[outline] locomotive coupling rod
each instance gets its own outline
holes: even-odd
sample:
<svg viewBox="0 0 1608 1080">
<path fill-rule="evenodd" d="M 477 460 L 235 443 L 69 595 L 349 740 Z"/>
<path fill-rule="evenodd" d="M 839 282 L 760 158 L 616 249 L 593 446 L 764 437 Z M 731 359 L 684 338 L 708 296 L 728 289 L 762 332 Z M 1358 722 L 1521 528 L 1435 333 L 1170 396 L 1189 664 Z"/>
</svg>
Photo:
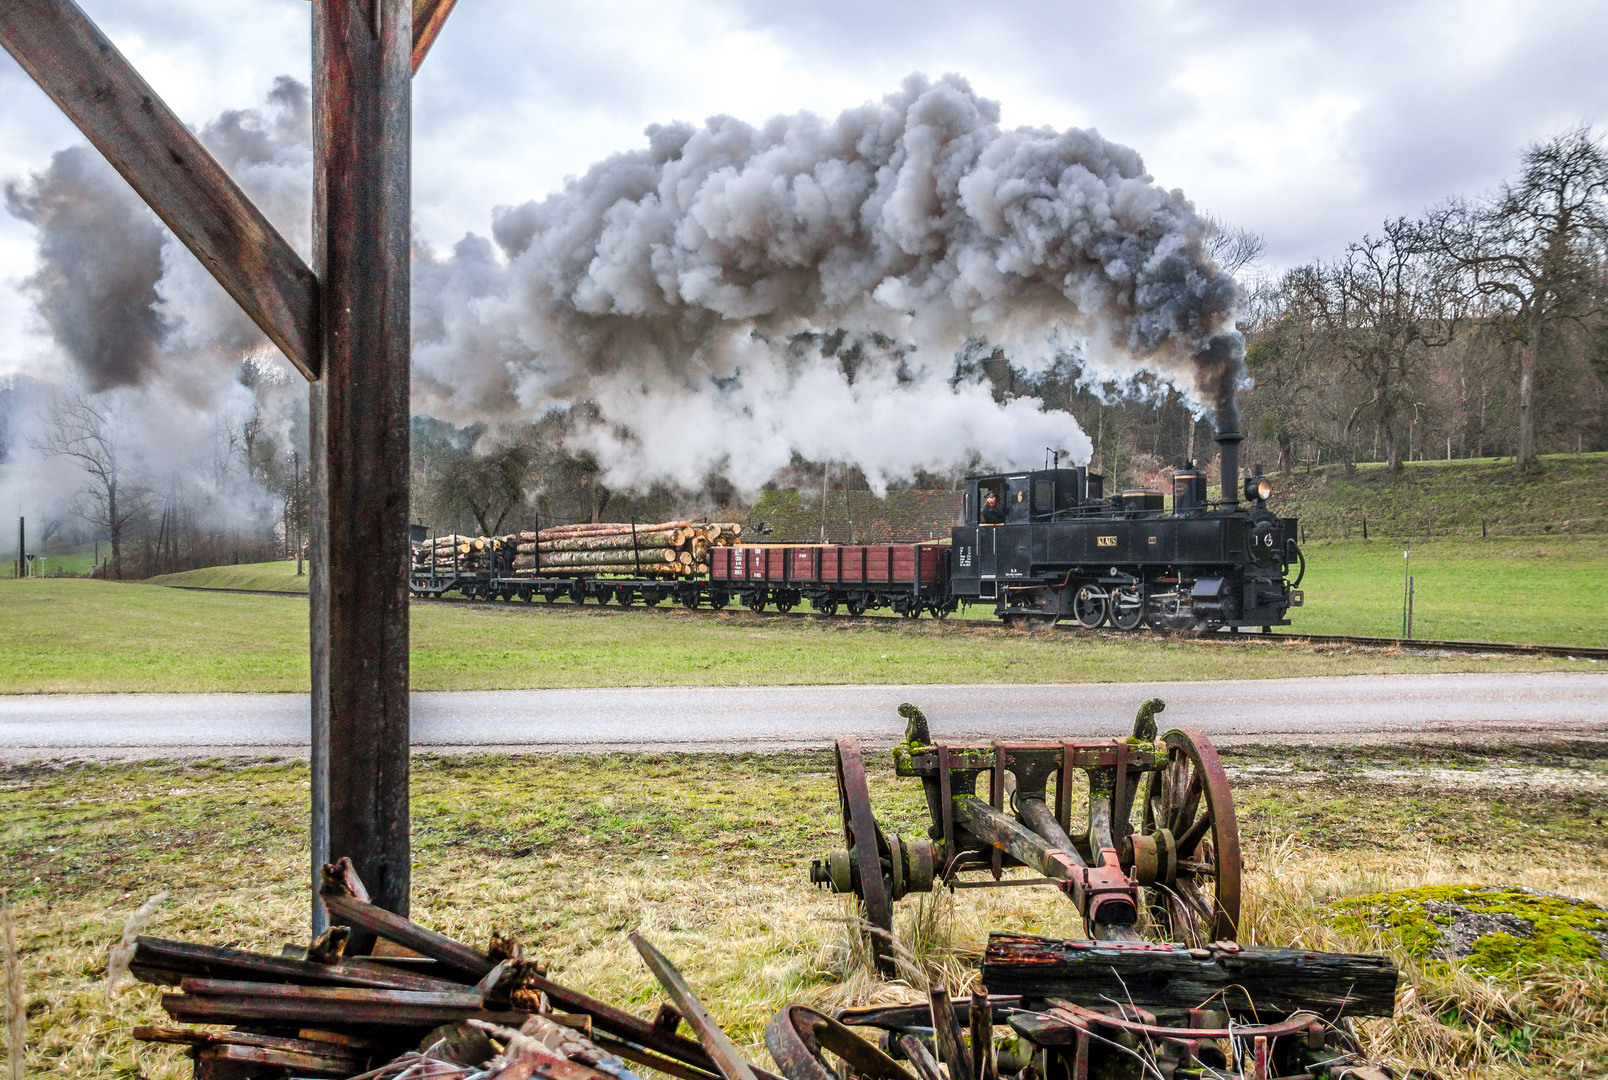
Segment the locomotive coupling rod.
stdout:
<svg viewBox="0 0 1608 1080">
<path fill-rule="evenodd" d="M 963 796 L 955 800 L 957 820 L 974 836 L 1058 882 L 1071 897 L 1091 929 L 1097 924 L 1132 925 L 1137 922 L 1138 901 L 1137 889 L 1122 872 L 1116 852 L 1108 847 L 1100 851 L 1100 864 L 1093 867 L 1085 866 L 1075 853 L 1061 850 L 1045 839 L 975 796 Z"/>
</svg>

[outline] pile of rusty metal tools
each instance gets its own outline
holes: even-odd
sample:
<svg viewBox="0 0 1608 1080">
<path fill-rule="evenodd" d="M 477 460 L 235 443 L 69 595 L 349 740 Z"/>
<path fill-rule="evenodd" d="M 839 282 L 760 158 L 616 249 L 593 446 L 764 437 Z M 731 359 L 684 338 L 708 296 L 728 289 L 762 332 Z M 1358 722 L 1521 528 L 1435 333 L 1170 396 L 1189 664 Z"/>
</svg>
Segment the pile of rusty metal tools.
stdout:
<svg viewBox="0 0 1608 1080">
<path fill-rule="evenodd" d="M 628 1062 L 683 1080 L 781 1080 L 744 1062 L 668 960 L 637 934 L 632 941 L 671 998 L 650 1022 L 550 980 L 542 966 L 524 958 L 514 939 L 497 935 L 483 952 L 373 905 L 347 859 L 324 867 L 323 899 L 334 925 L 306 949 L 288 949 L 280 956 L 145 937 L 137 937 L 129 971 L 141 981 L 180 988 L 162 997 L 162 1006 L 175 1021 L 199 1025 L 233 1024 L 230 1030 L 144 1026 L 134 1029 L 136 1039 L 190 1046 L 197 1080 L 253 1080 L 271 1077 L 361 1077 L 365 1080 L 522 1080 L 534 1076 L 563 1080 L 637 1080 Z M 347 956 L 349 944 L 388 943 L 367 956 Z M 678 1032 L 684 1022 L 697 1034 L 696 1040 Z"/>
<path fill-rule="evenodd" d="M 1228 779 L 1211 741 L 1193 729 L 1156 734 L 1162 700 L 1142 704 L 1130 738 L 957 746 L 933 742 L 927 719 L 915 705 L 901 705 L 907 739 L 892 752 L 896 775 L 921 779 L 931 820 L 928 836 L 907 838 L 884 832 L 871 810 L 863 753 L 852 737 L 836 744 L 837 782 L 846 846 L 811 865 L 812 882 L 860 898 L 869 951 L 884 975 L 902 973 L 892 930 L 892 904 L 912 892 L 1038 884 L 1062 890 L 1083 918 L 1086 939 L 1064 940 L 991 934 L 982 963 L 983 993 L 953 1002 L 956 1024 L 948 1024 L 937 1005 L 851 1011 L 838 1019 L 887 1029 L 897 1049 L 912 1031 L 932 1029 L 943 1052 L 945 1027 L 1007 1023 L 1030 1051 L 1022 1058 L 1040 1080 L 1091 1076 L 1179 1076 L 1326 1077 L 1387 1075 L 1362 1060 L 1350 1018 L 1392 1015 L 1398 973 L 1386 957 L 1240 946 L 1241 845 Z M 1085 803 L 1087 819 L 1073 823 L 1073 806 Z M 994 1080 L 979 1063 L 975 1080 Z"/>
</svg>

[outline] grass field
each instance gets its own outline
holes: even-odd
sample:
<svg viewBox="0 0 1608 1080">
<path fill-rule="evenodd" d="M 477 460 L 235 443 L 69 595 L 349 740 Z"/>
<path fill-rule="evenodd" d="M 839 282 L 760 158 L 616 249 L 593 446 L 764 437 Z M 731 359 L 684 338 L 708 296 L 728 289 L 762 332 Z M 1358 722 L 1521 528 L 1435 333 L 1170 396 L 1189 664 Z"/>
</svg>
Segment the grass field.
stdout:
<svg viewBox="0 0 1608 1080">
<path fill-rule="evenodd" d="M 1422 638 L 1597 645 L 1608 645 L 1608 535 L 1594 534 L 1571 539 L 1556 537 L 1416 540 L 1407 545 L 1390 540 L 1309 541 L 1304 549 L 1309 569 L 1303 582 L 1307 606 L 1290 613 L 1295 627 L 1312 632 L 1396 637 L 1401 635 L 1404 574 L 1409 550 L 1414 587 L 1414 636 Z"/>
<path fill-rule="evenodd" d="M 1262 645 L 1232 641 L 1080 634 L 1033 635 L 934 622 L 756 617 L 745 611 L 720 613 L 539 605 L 418 602 L 411 608 L 412 684 L 416 690 L 497 689 L 634 685 L 766 685 L 846 683 L 1063 682 L 1477 671 L 1602 670 L 1603 665 L 1565 659 L 1414 655 L 1344 646 Z M 156 586 L 76 580 L 0 582 L 0 692 L 303 691 L 308 688 L 307 603 L 294 597 L 180 591 Z"/>
<path fill-rule="evenodd" d="M 735 1040 L 762 1062 L 761 1027 L 788 1000 L 826 1006 L 913 998 L 910 986 L 875 983 L 855 958 L 844 902 L 807 885 L 808 861 L 841 842 L 828 754 L 644 756 L 415 759 L 412 794 L 415 919 L 477 945 L 494 930 L 512 933 L 561 980 L 649 1017 L 660 996 L 624 937 L 639 928 L 675 961 Z M 1424 1068 L 1445 1076 L 1600 1076 L 1608 1066 L 1608 984 L 1600 969 L 1539 970 L 1500 980 L 1415 964 L 1392 937 L 1337 935 L 1326 915 L 1331 898 L 1423 884 L 1508 882 L 1608 902 L 1608 745 L 1581 743 L 1484 749 L 1302 747 L 1296 764 L 1285 747 L 1225 748 L 1247 848 L 1243 941 L 1393 953 L 1405 970 L 1396 1020 L 1362 1022 L 1371 1049 L 1397 1066 Z M 29 1025 L 28 1074 L 180 1080 L 190 1066 L 175 1050 L 132 1043 L 131 1025 L 162 1022 L 157 989 L 140 985 L 106 1001 L 106 952 L 134 907 L 159 890 L 169 897 L 149 934 L 271 951 L 306 938 L 306 768 L 298 763 L 202 763 L 0 769 L 0 880 L 15 902 Z M 895 928 L 907 939 L 924 927 L 928 965 L 958 988 L 973 978 L 979 948 L 990 928 L 1077 936 L 1070 906 L 1050 890 L 1007 889 L 903 901 Z M 872 801 L 885 825 L 907 834 L 922 818 L 918 785 L 893 778 L 885 754 L 869 760 Z"/>
</svg>

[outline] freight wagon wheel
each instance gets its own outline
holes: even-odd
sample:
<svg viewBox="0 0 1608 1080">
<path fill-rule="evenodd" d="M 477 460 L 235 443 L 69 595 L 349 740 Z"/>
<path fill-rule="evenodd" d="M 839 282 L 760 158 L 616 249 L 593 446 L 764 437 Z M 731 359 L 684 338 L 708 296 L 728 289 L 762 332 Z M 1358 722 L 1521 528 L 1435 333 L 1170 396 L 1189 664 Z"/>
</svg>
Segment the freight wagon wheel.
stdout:
<svg viewBox="0 0 1608 1080">
<path fill-rule="evenodd" d="M 720 591 L 710 593 L 710 601 L 711 607 L 716 610 L 722 610 L 728 605 L 730 597 L 726 592 Z"/>
<path fill-rule="evenodd" d="M 767 601 L 765 590 L 751 590 L 743 594 L 742 601 L 750 610 L 756 613 L 763 611 Z"/>
<path fill-rule="evenodd" d="M 868 785 L 860 746 L 856 738 L 847 737 L 836 741 L 836 777 L 846 845 L 860 869 L 858 890 L 865 920 L 885 933 L 867 933 L 868 942 L 877 968 L 884 975 L 895 975 L 890 939 L 884 935 L 892 932 L 892 914 L 889 892 L 882 873 L 882 853 L 891 851 L 875 820 L 870 806 Z"/>
<path fill-rule="evenodd" d="M 1145 835 L 1157 838 L 1160 872 L 1155 886 L 1151 887 L 1152 907 L 1164 916 L 1171 938 L 1199 948 L 1216 940 L 1236 940 L 1240 911 L 1241 857 L 1237 821 L 1228 781 L 1215 748 L 1201 731 L 1174 730 L 1161 737 L 1159 748 L 1166 748 L 1165 763 L 1150 776 L 1144 800 L 1143 828 Z"/>
<path fill-rule="evenodd" d="M 1098 627 L 1105 621 L 1107 614 L 1107 600 L 1091 584 L 1080 587 L 1074 597 L 1074 617 L 1084 628 L 1093 629 Z"/>
<path fill-rule="evenodd" d="M 822 615 L 829 616 L 833 616 L 837 613 L 838 605 L 838 600 L 834 597 L 826 597 L 819 601 L 817 605 L 817 609 Z"/>
<path fill-rule="evenodd" d="M 863 615 L 867 607 L 866 599 L 862 597 L 851 597 L 847 603 L 847 610 L 850 615 L 857 617 Z"/>
</svg>

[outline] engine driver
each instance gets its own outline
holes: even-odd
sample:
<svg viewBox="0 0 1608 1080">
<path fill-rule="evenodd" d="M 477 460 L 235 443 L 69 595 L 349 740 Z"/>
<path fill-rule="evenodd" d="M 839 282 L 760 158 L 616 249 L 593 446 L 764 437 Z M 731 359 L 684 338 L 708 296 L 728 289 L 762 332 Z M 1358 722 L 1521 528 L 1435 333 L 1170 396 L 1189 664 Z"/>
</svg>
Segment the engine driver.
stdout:
<svg viewBox="0 0 1608 1080">
<path fill-rule="evenodd" d="M 1004 513 L 1001 507 L 998 491 L 989 490 L 983 502 L 981 516 L 982 524 L 1001 524 L 1004 520 Z"/>
</svg>

